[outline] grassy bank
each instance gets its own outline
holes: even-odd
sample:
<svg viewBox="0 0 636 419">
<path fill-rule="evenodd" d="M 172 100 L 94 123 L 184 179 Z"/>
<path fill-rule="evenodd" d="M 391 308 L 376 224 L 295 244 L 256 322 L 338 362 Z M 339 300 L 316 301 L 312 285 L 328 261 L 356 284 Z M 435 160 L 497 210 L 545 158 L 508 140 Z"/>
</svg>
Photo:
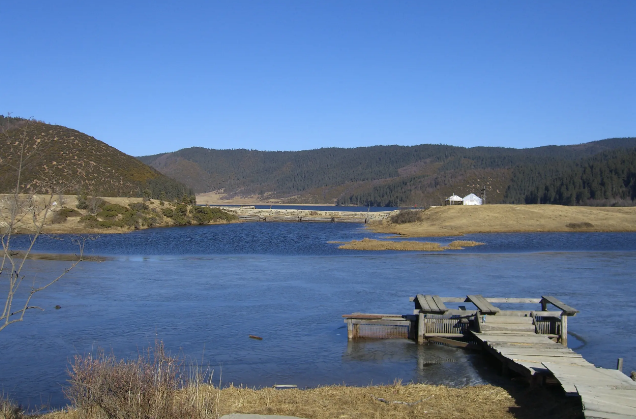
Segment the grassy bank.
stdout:
<svg viewBox="0 0 636 419">
<path fill-rule="evenodd" d="M 123 360 L 99 350 L 92 354 L 77 355 L 69 367 L 69 377 L 64 390 L 70 405 L 65 409 L 41 415 L 45 419 L 147 418 L 160 419 L 184 418 L 195 419 L 219 418 L 224 415 L 234 413 L 293 416 L 310 419 L 339 418 L 409 419 L 414 418 L 480 418 L 503 419 L 521 418 L 572 419 L 581 417 L 581 403 L 575 398 L 566 398 L 559 386 L 547 387 L 529 386 L 524 382 L 501 380 L 504 386 L 484 385 L 459 388 L 422 384 L 395 384 L 363 387 L 350 387 L 343 385 L 327 386 L 309 389 L 282 389 L 271 388 L 253 389 L 229 385 L 223 388 L 213 385 L 214 373 L 189 364 L 181 357 L 168 354 L 160 341 L 155 346 L 140 352 L 137 358 Z M 16 404 L 0 396 L 0 413 L 6 419 L 18 419 L 27 417 Z"/>
<path fill-rule="evenodd" d="M 187 417 L 218 418 L 226 414 L 239 413 L 293 416 L 310 419 L 341 418 L 397 419 L 430 418 L 440 419 L 455 418 L 468 419 L 475 418 L 508 419 L 519 418 L 572 419 L 582 417 L 580 402 L 566 398 L 555 391 L 543 388 L 516 388 L 506 389 L 491 385 L 456 388 L 421 384 L 395 385 L 361 387 L 331 386 L 302 390 L 295 389 L 277 390 L 273 388 L 255 389 L 232 387 L 221 389 L 211 386 L 199 386 L 180 391 L 176 396 L 177 401 L 186 405 L 179 408 L 180 412 L 189 412 Z M 65 410 L 44 415 L 44 419 L 96 419 L 106 417 L 97 410 L 87 411 L 71 407 Z"/>
<path fill-rule="evenodd" d="M 154 200 L 145 200 L 141 198 L 107 197 L 85 197 L 80 199 L 73 195 L 58 195 L 53 197 L 41 195 L 20 195 L 17 200 L 17 205 L 20 209 L 14 225 L 15 229 L 12 233 L 32 233 L 34 228 L 33 218 L 39 223 L 46 217 L 43 233 L 54 234 L 96 234 L 123 233 L 135 230 L 162 227 L 229 223 L 239 220 L 236 216 L 220 209 L 197 206 L 190 202 L 181 202 Z M 0 223 L 8 224 L 12 206 L 16 205 L 16 199 L 10 195 L 0 195 Z"/>
<path fill-rule="evenodd" d="M 499 205 L 459 206 L 434 207 L 421 212 L 416 220 L 412 222 L 399 223 L 388 221 L 368 225 L 373 232 L 397 234 L 407 237 L 423 237 L 452 236 L 479 233 L 542 232 L 636 232 L 636 207 L 590 207 L 547 205 Z"/>
</svg>

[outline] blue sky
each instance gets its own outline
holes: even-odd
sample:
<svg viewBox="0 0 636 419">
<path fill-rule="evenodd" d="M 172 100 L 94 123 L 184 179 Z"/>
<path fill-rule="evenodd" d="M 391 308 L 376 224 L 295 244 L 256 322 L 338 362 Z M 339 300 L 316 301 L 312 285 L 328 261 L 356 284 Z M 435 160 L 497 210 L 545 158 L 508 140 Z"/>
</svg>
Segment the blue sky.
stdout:
<svg viewBox="0 0 636 419">
<path fill-rule="evenodd" d="M 552 144 L 573 144 L 613 137 L 636 136 L 636 1 L 476 1 L 272 0 L 182 1 L 128 1 L 0 0 L 0 35 L 4 47 L 0 65 L 0 114 L 29 117 L 77 129 L 132 155 L 155 154 L 192 146 L 270 150 L 293 150 L 397 144 L 441 143 L 462 146 L 499 146 L 523 148 Z"/>
</svg>

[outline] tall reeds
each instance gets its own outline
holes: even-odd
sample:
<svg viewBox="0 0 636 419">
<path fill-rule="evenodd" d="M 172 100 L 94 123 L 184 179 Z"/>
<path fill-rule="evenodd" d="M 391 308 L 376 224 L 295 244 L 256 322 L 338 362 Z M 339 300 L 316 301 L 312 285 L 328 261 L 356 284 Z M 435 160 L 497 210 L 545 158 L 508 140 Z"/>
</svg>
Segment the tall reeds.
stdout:
<svg viewBox="0 0 636 419">
<path fill-rule="evenodd" d="M 64 393 L 73 406 L 81 412 L 81 416 L 86 418 L 139 419 L 200 418 L 209 417 L 210 406 L 199 390 L 209 374 L 191 365 L 187 374 L 184 359 L 167 354 L 162 342 L 157 342 L 154 347 L 144 351 L 134 360 L 117 360 L 113 354 L 105 354 L 102 350 L 96 355 L 76 356 L 69 370 L 70 381 Z"/>
</svg>

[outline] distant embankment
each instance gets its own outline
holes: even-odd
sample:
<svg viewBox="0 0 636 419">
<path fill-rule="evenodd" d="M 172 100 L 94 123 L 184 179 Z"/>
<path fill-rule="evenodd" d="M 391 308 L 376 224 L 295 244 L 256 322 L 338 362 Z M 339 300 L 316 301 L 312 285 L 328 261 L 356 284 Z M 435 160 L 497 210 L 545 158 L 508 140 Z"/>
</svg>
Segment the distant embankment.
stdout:
<svg viewBox="0 0 636 419">
<path fill-rule="evenodd" d="M 389 220 L 372 225 L 373 232 L 397 234 L 407 237 L 453 236 L 467 234 L 486 233 L 534 232 L 636 232 L 636 207 L 593 207 L 550 205 L 496 205 L 466 206 L 433 207 L 422 212 L 417 222 L 394 224 Z"/>
<path fill-rule="evenodd" d="M 240 221 L 247 222 L 335 222 L 363 223 L 379 222 L 387 219 L 398 211 L 361 212 L 341 211 L 324 211 L 308 210 L 286 209 L 256 209 L 252 207 L 219 207 L 223 210 L 237 215 Z"/>
</svg>

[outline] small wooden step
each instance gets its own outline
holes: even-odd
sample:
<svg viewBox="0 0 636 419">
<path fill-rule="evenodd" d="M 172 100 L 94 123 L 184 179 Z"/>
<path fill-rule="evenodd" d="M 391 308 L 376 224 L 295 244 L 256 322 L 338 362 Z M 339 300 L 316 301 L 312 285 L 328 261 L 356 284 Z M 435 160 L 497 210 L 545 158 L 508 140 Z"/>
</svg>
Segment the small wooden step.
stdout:
<svg viewBox="0 0 636 419">
<path fill-rule="evenodd" d="M 496 331 L 509 332 L 528 332 L 535 333 L 535 326 L 531 324 L 491 324 L 488 323 L 480 325 L 482 332 L 492 331 L 492 332 Z"/>
<path fill-rule="evenodd" d="M 505 316 L 507 315 L 490 315 L 486 316 L 482 316 L 481 323 L 492 324 L 533 324 L 533 317 Z M 485 322 L 483 321 L 483 317 L 485 317 Z"/>
</svg>

